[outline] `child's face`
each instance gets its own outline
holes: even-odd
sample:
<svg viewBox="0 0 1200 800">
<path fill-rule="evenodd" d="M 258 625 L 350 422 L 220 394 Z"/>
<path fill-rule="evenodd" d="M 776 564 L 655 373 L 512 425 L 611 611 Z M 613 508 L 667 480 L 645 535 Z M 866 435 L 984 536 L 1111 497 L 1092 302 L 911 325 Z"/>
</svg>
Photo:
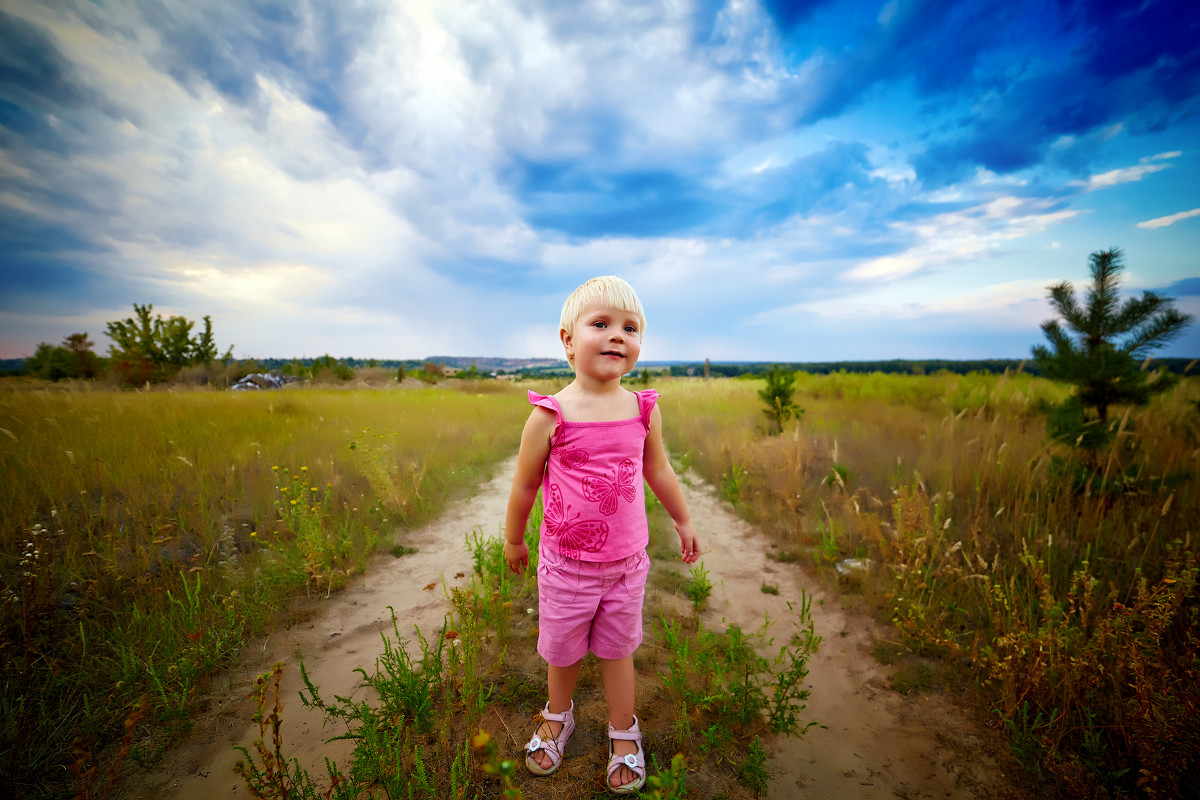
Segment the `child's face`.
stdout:
<svg viewBox="0 0 1200 800">
<path fill-rule="evenodd" d="M 602 300 L 587 305 L 580 315 L 572 331 L 559 331 L 568 355 L 572 355 L 576 374 L 598 379 L 618 379 L 635 368 L 640 353 L 641 337 L 640 322 L 637 314 L 623 311 Z"/>
</svg>

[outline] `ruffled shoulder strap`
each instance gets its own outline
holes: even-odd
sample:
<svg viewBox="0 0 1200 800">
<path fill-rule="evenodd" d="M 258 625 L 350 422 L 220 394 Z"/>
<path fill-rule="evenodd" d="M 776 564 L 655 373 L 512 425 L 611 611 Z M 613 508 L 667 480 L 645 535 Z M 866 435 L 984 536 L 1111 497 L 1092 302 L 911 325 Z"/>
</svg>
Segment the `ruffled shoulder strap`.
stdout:
<svg viewBox="0 0 1200 800">
<path fill-rule="evenodd" d="M 528 400 L 531 405 L 538 406 L 553 411 L 556 416 L 556 431 L 560 428 L 563 421 L 563 416 L 559 405 L 557 399 L 552 396 L 548 396 L 539 394 L 527 389 Z"/>
<path fill-rule="evenodd" d="M 649 430 L 652 410 L 653 410 L 660 395 L 656 390 L 650 389 L 635 392 L 638 398 L 642 421 L 647 430 Z"/>
</svg>

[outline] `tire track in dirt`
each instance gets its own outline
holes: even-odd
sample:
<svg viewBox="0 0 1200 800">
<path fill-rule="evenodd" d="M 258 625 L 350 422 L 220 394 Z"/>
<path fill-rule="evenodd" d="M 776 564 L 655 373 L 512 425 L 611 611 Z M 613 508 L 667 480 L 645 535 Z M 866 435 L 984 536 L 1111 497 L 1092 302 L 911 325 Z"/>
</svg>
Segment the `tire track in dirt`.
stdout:
<svg viewBox="0 0 1200 800">
<path fill-rule="evenodd" d="M 704 551 L 702 559 L 715 585 L 704 624 L 719 630 L 734 622 L 747 631 L 758 630 L 767 614 L 778 642 L 792 636 L 788 600 L 798 607 L 804 593 L 813 598 L 812 617 L 823 643 L 810 660 L 807 687 L 811 692 L 803 719 L 823 723 L 803 737 L 776 742 L 767 769 L 773 777 L 768 797 L 827 799 L 1017 797 L 984 744 L 987 732 L 949 703 L 934 695 L 901 696 L 887 688 L 887 673 L 870 654 L 877 636 L 887 635 L 872 620 L 848 612 L 799 566 L 769 560 L 767 538 L 736 516 L 701 479 L 691 475 L 683 488 Z M 246 646 L 238 666 L 216 681 L 208 708 L 196 718 L 192 732 L 153 767 L 130 774 L 119 796 L 153 800 L 208 800 L 249 796 L 232 767 L 242 756 L 233 746 L 248 746 L 259 734 L 247 693 L 255 678 L 280 662 L 286 667 L 282 684 L 284 752 L 315 776 L 323 776 L 326 757 L 345 765 L 353 745 L 325 740 L 342 731 L 323 727 L 323 715 L 303 707 L 296 696 L 302 686 L 299 661 L 324 696 L 358 697 L 364 692 L 354 668 L 371 670 L 382 649 L 381 632 L 392 635 L 388 606 L 394 607 L 401 636 L 411 637 L 414 624 L 426 635 L 439 629 L 448 607 L 441 586 L 468 582 L 472 564 L 463 539 L 476 528 L 495 536 L 503 519 L 516 458 L 501 464 L 494 477 L 435 521 L 404 536 L 404 543 L 418 551 L 398 559 L 385 554 L 345 590 L 316 604 L 308 618 Z M 779 587 L 778 596 L 761 592 L 764 582 Z M 653 619 L 647 613 L 647 641 L 653 641 Z"/>
</svg>

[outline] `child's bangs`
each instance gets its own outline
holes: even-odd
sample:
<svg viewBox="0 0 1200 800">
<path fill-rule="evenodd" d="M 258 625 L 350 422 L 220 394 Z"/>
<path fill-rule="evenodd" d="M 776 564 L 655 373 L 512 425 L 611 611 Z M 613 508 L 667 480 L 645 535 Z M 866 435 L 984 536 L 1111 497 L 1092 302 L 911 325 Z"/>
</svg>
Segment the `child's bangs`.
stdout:
<svg viewBox="0 0 1200 800">
<path fill-rule="evenodd" d="M 576 289 L 567 299 L 563 307 L 560 324 L 563 330 L 572 330 L 584 308 L 593 302 L 605 302 L 621 311 L 639 316 L 639 330 L 643 334 L 646 326 L 644 313 L 640 300 L 632 286 L 623 279 L 613 276 L 605 276 L 591 279 Z"/>
</svg>

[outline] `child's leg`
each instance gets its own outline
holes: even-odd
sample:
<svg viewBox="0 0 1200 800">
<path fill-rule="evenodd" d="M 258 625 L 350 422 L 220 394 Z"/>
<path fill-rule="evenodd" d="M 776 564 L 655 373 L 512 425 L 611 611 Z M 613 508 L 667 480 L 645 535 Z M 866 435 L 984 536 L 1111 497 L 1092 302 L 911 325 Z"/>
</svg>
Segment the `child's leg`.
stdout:
<svg viewBox="0 0 1200 800">
<path fill-rule="evenodd" d="M 600 659 L 602 676 L 609 708 L 609 721 L 613 728 L 620 730 L 628 730 L 634 722 L 635 690 L 635 673 L 632 654 L 624 658 L 614 660 Z M 623 764 L 611 777 L 610 782 L 612 786 L 621 786 L 635 779 L 635 773 Z M 612 743 L 613 751 L 616 755 L 637 754 L 637 742 L 613 739 Z"/>
<path fill-rule="evenodd" d="M 548 664 L 548 681 L 549 709 L 552 713 L 560 714 L 570 709 L 573 695 L 583 659 L 568 667 L 558 667 Z M 554 740 L 562 730 L 562 723 L 555 721 L 543 721 L 535 733 L 543 740 Z M 551 758 L 542 748 L 533 752 L 530 756 L 543 768 L 549 768 L 552 762 Z"/>
<path fill-rule="evenodd" d="M 550 711 L 554 713 L 562 713 L 570 708 L 582 662 L 581 659 L 572 665 L 565 667 L 557 667 L 553 665 L 548 665 L 548 696 Z"/>
</svg>

